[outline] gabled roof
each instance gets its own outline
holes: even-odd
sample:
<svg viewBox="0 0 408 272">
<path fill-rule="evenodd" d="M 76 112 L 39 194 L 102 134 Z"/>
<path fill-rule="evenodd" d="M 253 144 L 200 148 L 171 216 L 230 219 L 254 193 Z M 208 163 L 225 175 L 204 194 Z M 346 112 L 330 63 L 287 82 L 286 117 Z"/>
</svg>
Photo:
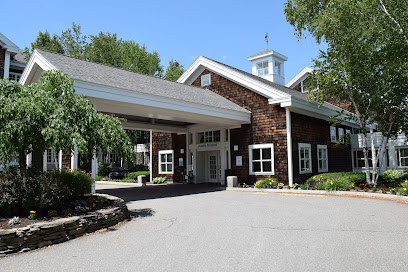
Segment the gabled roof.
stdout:
<svg viewBox="0 0 408 272">
<path fill-rule="evenodd" d="M 286 98 L 294 97 L 305 102 L 309 102 L 307 94 L 291 89 L 263 78 L 225 64 L 211 59 L 206 57 L 200 56 L 186 71 L 179 79 L 178 82 L 188 83 L 193 80 L 189 79 L 191 75 L 194 79 L 194 71 L 189 71 L 190 68 L 194 69 L 198 69 L 199 65 L 204 65 L 207 69 L 211 70 L 222 67 L 216 71 L 222 71 L 221 74 L 225 76 L 229 70 L 231 72 L 229 75 L 231 80 L 236 82 L 250 89 L 251 89 L 269 99 L 272 100 L 280 101 Z M 342 109 L 341 108 L 326 102 L 321 106 L 337 112 Z M 262 89 L 256 88 L 255 83 L 260 84 L 265 88 Z M 238 82 L 238 78 L 232 78 L 232 76 L 238 76 L 243 80 L 240 82 Z M 212 66 L 210 65 L 215 64 L 219 67 Z"/>
<path fill-rule="evenodd" d="M 209 90 L 202 88 L 187 85 L 152 76 L 142 74 L 114 67 L 93 62 L 75 58 L 60 54 L 43 50 L 36 49 L 35 52 L 43 56 L 53 69 L 61 70 L 74 80 L 97 84 L 115 88 L 167 98 L 175 99 L 193 103 L 246 113 L 250 112 L 227 99 Z"/>
<path fill-rule="evenodd" d="M 305 80 L 308 76 L 313 70 L 313 69 L 309 67 L 305 67 L 287 83 L 284 85 L 289 88 L 293 88 L 301 82 L 301 81 Z"/>
<path fill-rule="evenodd" d="M 4 48 L 13 53 L 19 53 L 19 47 L 10 40 L 0 32 L 0 45 Z"/>
</svg>

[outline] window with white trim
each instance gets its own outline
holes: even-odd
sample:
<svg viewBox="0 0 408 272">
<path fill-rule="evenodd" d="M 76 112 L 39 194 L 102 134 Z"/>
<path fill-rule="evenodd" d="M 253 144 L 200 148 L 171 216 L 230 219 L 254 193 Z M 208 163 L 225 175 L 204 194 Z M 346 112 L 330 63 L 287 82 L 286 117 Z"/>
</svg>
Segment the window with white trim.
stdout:
<svg viewBox="0 0 408 272">
<path fill-rule="evenodd" d="M 347 129 L 345 130 L 346 134 L 346 135 L 350 135 L 351 134 L 351 130 Z"/>
<path fill-rule="evenodd" d="M 159 174 L 173 174 L 174 164 L 174 150 L 163 150 L 159 151 Z"/>
<path fill-rule="evenodd" d="M 274 74 L 279 75 L 283 74 L 282 73 L 281 69 L 282 65 L 282 63 L 275 61 L 274 66 Z"/>
<path fill-rule="evenodd" d="M 274 175 L 274 148 L 272 143 L 267 144 L 261 144 L 249 145 L 249 175 Z"/>
<path fill-rule="evenodd" d="M 302 174 L 307 173 L 311 173 L 312 171 L 311 149 L 311 144 L 301 143 L 298 144 L 299 152 L 299 173 Z"/>
<path fill-rule="evenodd" d="M 397 155 L 397 159 L 398 167 L 408 167 L 408 147 L 397 147 L 396 150 Z"/>
<path fill-rule="evenodd" d="M 332 143 L 336 143 L 337 142 L 336 131 L 336 127 L 330 126 L 330 138 Z"/>
<path fill-rule="evenodd" d="M 19 73 L 9 72 L 9 76 L 8 78 L 9 80 L 13 80 L 18 82 L 20 80 L 21 76 L 21 74 Z"/>
<path fill-rule="evenodd" d="M 360 168 L 365 169 L 365 162 L 363 150 L 359 149 L 361 150 L 353 150 L 353 168 Z M 386 149 L 385 152 L 383 159 L 383 166 L 384 164 L 388 167 L 390 166 L 389 153 L 388 149 Z M 368 150 L 368 159 L 369 167 L 372 167 L 372 154 L 371 150 Z M 378 157 L 378 150 L 376 150 L 376 153 Z M 398 156 L 398 148 L 397 150 L 397 158 Z M 407 153 L 408 151 L 408 146 L 407 148 Z"/>
<path fill-rule="evenodd" d="M 47 163 L 54 163 L 55 159 L 54 158 L 55 155 L 53 150 L 54 149 L 50 148 L 48 149 L 47 150 Z"/>
<path fill-rule="evenodd" d="M 268 61 L 264 61 L 264 62 L 257 63 L 257 75 L 260 76 L 268 75 L 269 73 L 268 65 Z"/>
<path fill-rule="evenodd" d="M 205 74 L 207 75 L 202 75 L 201 78 L 201 85 L 202 87 L 205 86 L 211 85 L 211 74 Z"/>
<path fill-rule="evenodd" d="M 328 170 L 328 156 L 327 145 L 317 145 L 318 164 L 318 172 L 327 172 Z"/>
<path fill-rule="evenodd" d="M 216 130 L 218 131 L 211 131 L 201 132 L 197 133 L 197 142 L 200 143 L 198 144 L 203 143 L 220 142 L 220 130 Z"/>
<path fill-rule="evenodd" d="M 344 144 L 345 140 L 344 142 L 344 129 L 342 128 L 338 128 L 338 132 L 340 143 Z"/>
</svg>

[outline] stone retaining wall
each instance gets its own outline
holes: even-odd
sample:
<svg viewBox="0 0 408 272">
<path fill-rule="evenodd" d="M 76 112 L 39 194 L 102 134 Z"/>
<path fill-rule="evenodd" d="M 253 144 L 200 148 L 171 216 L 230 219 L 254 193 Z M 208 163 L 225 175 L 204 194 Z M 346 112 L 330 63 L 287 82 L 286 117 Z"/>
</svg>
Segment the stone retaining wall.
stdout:
<svg viewBox="0 0 408 272">
<path fill-rule="evenodd" d="M 104 194 L 94 194 L 113 201 L 113 205 L 108 208 L 99 210 L 87 215 L 58 219 L 51 222 L 46 222 L 36 223 L 26 227 L 3 230 L 0 230 L 0 257 L 4 257 L 8 254 L 27 251 L 67 241 L 94 231 L 112 226 L 120 222 L 129 217 L 129 213 L 125 201 L 116 197 Z"/>
</svg>

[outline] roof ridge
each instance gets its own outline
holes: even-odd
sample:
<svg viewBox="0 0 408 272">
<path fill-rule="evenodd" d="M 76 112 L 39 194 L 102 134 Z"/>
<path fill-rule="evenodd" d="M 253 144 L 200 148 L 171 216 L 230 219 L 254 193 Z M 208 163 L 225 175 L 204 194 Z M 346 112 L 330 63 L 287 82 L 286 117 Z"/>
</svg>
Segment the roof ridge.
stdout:
<svg viewBox="0 0 408 272">
<path fill-rule="evenodd" d="M 157 79 L 160 79 L 168 82 L 180 84 L 185 86 L 188 84 L 181 83 L 156 76 L 133 71 L 119 67 L 114 66 L 97 62 L 79 58 L 56 52 L 50 51 L 51 50 L 40 49 L 36 48 L 35 50 L 40 51 L 42 51 L 70 58 L 91 63 L 108 67 L 132 73 Z M 187 85 L 189 86 L 203 90 L 206 89 L 201 87 L 191 85 Z"/>
</svg>

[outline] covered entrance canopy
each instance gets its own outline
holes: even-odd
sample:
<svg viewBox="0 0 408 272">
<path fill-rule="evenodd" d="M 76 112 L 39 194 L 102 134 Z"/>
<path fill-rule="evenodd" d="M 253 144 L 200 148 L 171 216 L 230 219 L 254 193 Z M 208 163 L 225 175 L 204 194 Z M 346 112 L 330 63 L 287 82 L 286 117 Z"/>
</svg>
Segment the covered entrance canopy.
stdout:
<svg viewBox="0 0 408 272">
<path fill-rule="evenodd" d="M 227 99 L 209 90 L 166 80 L 157 77 L 145 75 L 109 66 L 78 59 L 55 53 L 36 49 L 32 55 L 22 75 L 20 82 L 24 85 L 28 85 L 38 80 L 44 70 L 60 70 L 75 80 L 74 86 L 76 93 L 84 95 L 92 102 L 97 111 L 123 117 L 128 120 L 124 123 L 124 128 L 133 129 L 181 133 L 186 133 L 190 131 L 225 129 L 237 127 L 251 122 L 251 112 L 239 106 Z M 93 172 L 97 171 L 97 167 L 94 162 Z"/>
<path fill-rule="evenodd" d="M 151 129 L 160 131 L 179 132 L 186 132 L 191 127 L 211 127 L 215 126 L 230 127 L 236 127 L 242 124 L 250 123 L 251 113 L 225 98 L 206 89 L 191 86 L 133 72 L 109 66 L 78 59 L 55 53 L 36 49 L 30 59 L 20 81 L 23 85 L 28 85 L 39 79 L 43 71 L 52 69 L 62 71 L 76 81 L 74 87 L 77 93 L 84 95 L 93 103 L 97 111 L 114 114 L 128 119 L 126 126 L 141 129 Z"/>
</svg>

